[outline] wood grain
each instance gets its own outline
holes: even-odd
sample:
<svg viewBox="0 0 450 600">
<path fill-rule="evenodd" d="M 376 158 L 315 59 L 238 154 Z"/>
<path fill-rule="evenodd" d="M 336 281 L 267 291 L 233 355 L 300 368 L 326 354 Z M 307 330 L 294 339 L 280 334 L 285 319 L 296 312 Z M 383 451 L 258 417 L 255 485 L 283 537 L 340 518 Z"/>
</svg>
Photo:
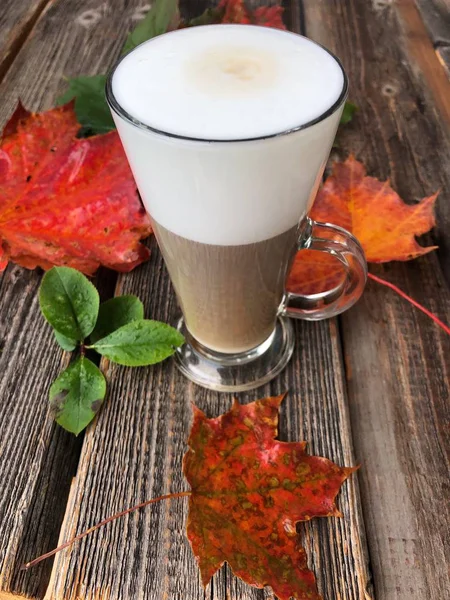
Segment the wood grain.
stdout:
<svg viewBox="0 0 450 600">
<path fill-rule="evenodd" d="M 371 283 L 362 301 L 339 322 L 296 323 L 298 343 L 293 361 L 284 374 L 262 390 L 240 395 L 241 402 L 290 389 L 282 410 L 279 438 L 289 440 L 308 439 L 311 451 L 328 456 L 341 464 L 354 464 L 350 419 L 355 437 L 357 461 L 364 463 L 360 475 L 377 600 L 415 600 L 444 597 L 449 586 L 444 545 L 449 523 L 443 503 L 448 465 L 448 340 L 428 319 L 390 292 Z M 49 385 L 65 359 L 57 349 L 47 350 L 51 335 L 40 319 L 36 302 L 39 275 L 11 266 L 0 279 L 0 423 L 0 600 L 22 597 L 43 598 L 52 565 L 49 561 L 29 573 L 17 572 L 19 564 L 54 546 L 65 507 L 61 541 L 117 510 L 165 492 L 184 489 L 181 461 L 190 422 L 190 401 L 194 401 L 212 417 L 230 408 L 231 396 L 207 392 L 183 380 L 170 361 L 153 368 L 132 370 L 103 363 L 111 386 L 104 408 L 87 434 L 66 508 L 65 504 L 78 458 L 78 442 L 53 425 L 47 417 L 46 396 Z M 351 97 L 361 108 L 340 142 L 364 160 L 373 175 L 391 177 L 394 187 L 406 198 L 413 201 L 442 187 L 436 238 L 441 252 L 409 264 L 378 267 L 376 272 L 396 283 L 444 319 L 449 315 L 449 295 L 441 269 L 450 255 L 448 136 L 436 85 L 429 85 L 430 46 L 410 3 L 321 0 L 290 1 L 288 9 L 291 22 L 297 29 L 304 11 L 308 33 L 341 55 L 352 81 Z M 270 592 L 251 590 L 223 568 L 204 593 L 183 529 L 187 506 L 182 499 L 128 516 L 106 527 L 56 558 L 45 598 L 59 599 L 253 600 L 271 597 Z M 57 1 L 43 14 L 0 87 L 3 101 L 0 118 L 4 122 L 20 94 L 31 109 L 49 108 L 64 85 L 62 75 L 101 72 L 112 63 L 138 11 L 139 1 Z M 344 485 L 338 502 L 345 518 L 316 520 L 301 529 L 312 566 L 326 599 L 366 600 L 373 595 L 357 476 Z M 145 302 L 148 316 L 173 322 L 178 312 L 159 251 L 155 248 L 150 263 L 120 279 L 115 293 L 138 293 Z M 419 31 L 425 60 L 407 38 Z M 183 13 L 197 12 L 206 3 L 182 2 Z M 107 294 L 114 279 L 102 273 L 98 281 Z"/>
<path fill-rule="evenodd" d="M 18 570 L 25 557 L 44 551 L 57 542 L 59 526 L 64 514 L 65 501 L 71 479 L 75 473 L 80 443 L 54 424 L 48 415 L 47 396 L 49 386 L 65 362 L 61 352 L 55 346 L 50 329 L 39 315 L 37 295 L 40 275 L 12 266 L 0 280 L 0 371 L 2 375 L 0 383 L 0 518 L 1 527 L 0 544 L 0 599 L 7 593 L 25 593 L 30 597 L 42 597 L 50 574 L 51 564 L 42 564 L 35 571 L 26 574 Z"/>
<path fill-rule="evenodd" d="M 78 475 L 71 494 L 61 539 L 66 539 L 116 511 L 160 494 L 187 489 L 180 469 L 191 419 L 191 401 L 211 416 L 217 416 L 231 406 L 231 395 L 209 392 L 190 383 L 176 371 L 171 360 L 152 368 L 133 370 L 110 365 L 108 369 L 109 391 L 108 399 L 96 422 L 87 432 L 80 460 Z M 216 576 L 205 593 L 201 587 L 198 572 L 184 533 L 187 503 L 182 499 L 130 515 L 108 526 L 56 557 L 48 600 L 77 600 L 130 598 L 150 600 L 175 599 L 256 600 L 265 594 L 241 583 L 226 569 Z M 243 402 L 290 390 L 281 412 L 280 437 L 285 440 L 309 440 L 309 450 L 331 458 L 340 464 L 354 464 L 338 332 L 334 320 L 326 323 L 297 323 L 298 344 L 293 361 L 283 375 L 271 384 L 250 393 L 238 395 Z M 367 599 L 371 592 L 357 478 L 353 477 L 344 487 L 338 501 L 345 518 L 317 520 L 301 528 L 311 563 L 326 598 Z M 164 265 L 153 239 L 151 261 L 121 280 L 116 293 L 135 293 L 144 299 L 147 316 L 174 323 L 179 312 Z"/>
<path fill-rule="evenodd" d="M 231 395 L 208 392 L 190 383 L 175 370 L 172 361 L 152 368 L 131 370 L 110 365 L 108 369 L 109 398 L 96 423 L 88 430 L 82 451 L 77 479 L 71 493 L 61 538 L 68 538 L 109 514 L 147 498 L 168 492 L 187 489 L 180 470 L 191 418 L 190 402 L 194 402 L 210 415 L 218 415 L 230 407 Z M 102 530 L 56 558 L 47 599 L 133 598 L 140 599 L 253 599 L 267 597 L 268 592 L 254 590 L 240 582 L 225 567 L 213 580 L 206 592 L 201 587 L 198 572 L 184 533 L 187 504 L 184 500 L 177 500 L 127 517 Z M 353 459 L 338 334 L 335 322 L 317 324 L 299 323 L 297 333 L 300 341 L 293 361 L 286 372 L 273 383 L 260 390 L 240 396 L 245 401 L 290 389 L 282 414 L 280 432 L 282 439 L 310 439 L 310 451 L 322 453 L 342 464 L 353 464 Z M 312 566 L 316 571 L 321 591 L 329 598 L 366 599 L 371 592 L 364 532 L 356 476 L 347 483 L 339 499 L 344 518 L 315 521 L 302 529 Z M 116 293 L 137 293 L 145 302 L 148 316 L 174 323 L 178 312 L 169 279 L 153 239 L 151 263 L 120 279 Z"/>
<path fill-rule="evenodd" d="M 446 72 L 449 79 L 450 79 L 450 46 L 448 47 L 440 47 L 436 49 L 436 52 L 438 59 L 444 68 Z"/>
<path fill-rule="evenodd" d="M 371 281 L 362 300 L 340 319 L 350 403 L 350 411 L 357 458 L 363 465 L 361 472 L 364 511 L 377 600 L 418 600 L 444 597 L 450 588 L 447 569 L 449 514 L 445 502 L 448 477 L 449 377 L 450 339 L 426 317 L 393 293 Z M 306 32 L 336 52 L 343 60 L 351 81 L 350 98 L 360 106 L 355 120 L 340 136 L 341 146 L 352 151 L 365 162 L 370 173 L 383 178 L 389 177 L 404 199 L 415 200 L 441 187 L 438 241 L 443 262 L 448 256 L 449 171 L 448 166 L 449 144 L 446 127 L 441 119 L 431 90 L 424 84 L 426 77 L 410 52 L 411 45 L 405 38 L 404 14 L 398 3 L 382 7 L 352 0 L 344 4 L 333 0 L 305 1 Z M 375 268 L 374 272 L 391 281 L 448 322 L 450 311 L 450 294 L 435 254 L 407 263 Z"/>
<path fill-rule="evenodd" d="M 429 92 L 435 109 L 439 110 L 447 135 L 450 129 L 450 81 L 437 56 L 418 10 L 413 0 L 399 0 L 396 6 L 396 13 L 402 36 L 402 44 L 408 57 L 410 69 L 414 71 L 417 79 L 421 78 L 424 86 Z"/>
<path fill-rule="evenodd" d="M 0 81 L 12 63 L 15 57 L 31 31 L 35 23 L 44 9 L 52 0 L 32 0 L 29 2 L 19 2 L 16 0 L 2 0 L 0 11 Z"/>
<path fill-rule="evenodd" d="M 54 425 L 49 417 L 47 397 L 50 384 L 67 360 L 53 342 L 50 329 L 40 316 L 37 299 L 40 273 L 27 271 L 10 265 L 0 279 L 0 373 L 0 420 L 1 424 L 0 461 L 0 599 L 24 595 L 31 598 L 42 598 L 48 583 L 52 562 L 48 562 L 27 573 L 18 570 L 22 563 L 54 547 L 57 541 L 72 478 L 75 474 L 81 442 Z M 49 109 L 65 86 L 63 75 L 99 72 L 106 70 L 117 55 L 124 37 L 132 25 L 139 2 L 118 1 L 100 4 L 95 0 L 85 0 L 74 3 L 69 0 L 60 0 L 52 4 L 42 15 L 8 72 L 1 86 L 0 126 L 4 124 L 20 97 L 30 110 Z M 106 296 L 113 291 L 116 275 L 101 270 L 96 282 Z M 26 3 L 17 3 L 23 8 Z M 2 4 L 2 15 L 6 7 Z"/>
<path fill-rule="evenodd" d="M 450 0 L 415 0 L 426 26 L 435 45 L 450 45 Z"/>
</svg>

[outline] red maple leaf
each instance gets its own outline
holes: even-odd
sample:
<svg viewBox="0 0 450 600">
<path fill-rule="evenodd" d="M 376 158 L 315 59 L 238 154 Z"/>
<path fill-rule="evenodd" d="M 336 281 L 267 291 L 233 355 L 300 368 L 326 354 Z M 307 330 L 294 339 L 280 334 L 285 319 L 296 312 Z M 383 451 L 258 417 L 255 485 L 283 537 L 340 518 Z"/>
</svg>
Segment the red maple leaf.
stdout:
<svg viewBox="0 0 450 600">
<path fill-rule="evenodd" d="M 221 8 L 224 12 L 222 19 L 222 23 L 246 24 L 250 24 L 250 16 L 248 11 L 243 0 L 221 0 L 218 6 L 219 11 Z"/>
<path fill-rule="evenodd" d="M 151 225 L 137 194 L 136 187 L 117 133 L 113 132 L 84 139 L 75 139 L 80 126 L 76 119 L 72 103 L 43 113 L 33 114 L 19 106 L 5 127 L 0 145 L 0 270 L 4 269 L 9 259 L 29 269 L 38 266 L 47 269 L 54 265 L 67 265 L 91 275 L 100 264 L 119 271 L 129 271 L 148 258 L 150 252 L 138 241 L 150 235 Z"/>
<path fill-rule="evenodd" d="M 222 0 L 218 6 L 219 11 L 224 11 L 221 19 L 221 23 L 246 24 L 251 24 L 276 28 L 282 29 L 286 29 L 282 20 L 283 8 L 278 3 L 270 6 L 262 6 L 252 10 L 248 8 L 244 0 Z"/>
<path fill-rule="evenodd" d="M 283 22 L 282 17 L 284 10 L 282 6 L 276 5 L 271 6 L 262 6 L 255 9 L 252 13 L 252 23 L 256 25 L 264 26 L 281 29 L 287 29 Z"/>
<path fill-rule="evenodd" d="M 367 176 L 364 165 L 351 156 L 344 162 L 334 162 L 332 173 L 318 193 L 311 212 L 311 217 L 317 221 L 336 224 L 352 232 L 362 245 L 368 262 L 381 263 L 395 260 L 406 261 L 420 256 L 434 250 L 437 246 L 423 247 L 418 244 L 415 238 L 429 231 L 434 225 L 434 205 L 438 194 L 428 197 L 415 204 L 407 205 L 391 187 L 388 181 L 382 182 L 375 178 Z M 309 294 L 323 291 L 339 283 L 344 274 L 339 262 L 332 256 L 309 250 L 304 250 L 297 253 L 288 281 L 287 287 L 290 291 Z"/>
<path fill-rule="evenodd" d="M 335 498 L 343 482 L 356 468 L 340 467 L 327 459 L 306 454 L 304 442 L 287 443 L 276 440 L 279 408 L 283 396 L 262 399 L 242 407 L 236 400 L 230 412 L 214 419 L 208 419 L 198 408 L 194 407 L 194 420 L 183 465 L 185 475 L 191 487 L 187 533 L 200 569 L 204 586 L 208 583 L 213 574 L 227 561 L 234 573 L 246 582 L 258 588 L 270 585 L 280 600 L 320 600 L 313 573 L 307 568 L 306 556 L 296 531 L 295 523 L 320 516 L 339 516 Z"/>
</svg>

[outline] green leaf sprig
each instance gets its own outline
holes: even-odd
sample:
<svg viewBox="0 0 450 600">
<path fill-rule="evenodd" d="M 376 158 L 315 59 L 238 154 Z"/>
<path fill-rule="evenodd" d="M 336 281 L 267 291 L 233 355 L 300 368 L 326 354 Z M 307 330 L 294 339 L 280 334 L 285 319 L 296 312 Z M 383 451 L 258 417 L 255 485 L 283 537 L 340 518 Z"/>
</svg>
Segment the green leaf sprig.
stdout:
<svg viewBox="0 0 450 600">
<path fill-rule="evenodd" d="M 51 409 L 57 423 L 67 430 L 78 435 L 91 421 L 99 410 L 106 395 L 106 381 L 102 372 L 85 354 L 87 350 L 93 350 L 112 361 L 124 366 L 143 366 L 155 364 L 172 355 L 184 342 L 183 336 L 174 328 L 164 323 L 145 319 L 143 304 L 136 296 L 128 295 L 113 298 L 101 304 L 97 289 L 83 274 L 69 267 L 54 267 L 43 276 L 39 297 L 41 312 L 54 331 L 55 339 L 63 349 L 70 352 L 79 349 L 79 356 L 58 377 L 51 386 L 49 394 Z"/>
</svg>

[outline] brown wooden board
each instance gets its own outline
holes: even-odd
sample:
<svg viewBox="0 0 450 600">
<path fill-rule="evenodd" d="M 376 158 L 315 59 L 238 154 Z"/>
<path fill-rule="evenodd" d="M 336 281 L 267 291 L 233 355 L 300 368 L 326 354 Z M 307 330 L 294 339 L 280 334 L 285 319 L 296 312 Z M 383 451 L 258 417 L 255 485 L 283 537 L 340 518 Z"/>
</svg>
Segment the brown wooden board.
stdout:
<svg viewBox="0 0 450 600">
<path fill-rule="evenodd" d="M 350 402 L 350 412 L 357 459 L 363 466 L 361 472 L 364 511 L 377 600 L 417 600 L 446 597 L 450 588 L 448 576 L 448 538 L 449 518 L 446 487 L 448 480 L 448 455 L 450 338 L 416 309 L 389 290 L 371 281 L 362 300 L 340 319 Z M 440 251 L 442 264 L 448 259 L 449 172 L 448 157 L 450 153 L 447 123 L 443 120 L 430 90 L 424 83 L 427 77 L 411 48 L 412 41 L 404 35 L 411 25 L 404 22 L 405 8 L 395 3 L 383 6 L 354 0 L 344 3 L 331 0 L 305 0 L 306 32 L 336 52 L 343 61 L 351 81 L 350 98 L 360 106 L 357 116 L 340 136 L 340 144 L 365 162 L 370 174 L 390 179 L 394 187 L 407 201 L 414 201 L 440 188 L 438 243 L 445 249 Z M 439 252 L 409 263 L 370 267 L 373 272 L 389 280 L 448 322 L 450 313 L 450 294 L 440 267 Z"/>
<path fill-rule="evenodd" d="M 52 565 L 50 560 L 30 572 L 19 572 L 20 564 L 53 547 L 57 541 L 72 478 L 75 474 L 82 439 L 77 439 L 53 424 L 48 413 L 48 388 L 67 360 L 52 339 L 51 331 L 40 315 L 37 297 L 41 274 L 10 265 L 0 279 L 0 595 L 1 599 L 25 595 L 32 598 L 42 598 L 47 585 Z M 118 54 L 126 34 L 142 11 L 138 2 L 115 1 L 114 6 L 92 0 L 79 1 L 59 0 L 43 13 L 8 72 L 0 88 L 0 126 L 5 123 L 20 97 L 28 109 L 37 110 L 50 108 L 65 85 L 63 76 L 104 71 Z M 96 281 L 105 295 L 113 289 L 116 274 L 101 272 Z M 1 4 L 0 12 L 4 15 L 10 4 Z M 26 3 L 17 3 L 17 10 Z"/>
<path fill-rule="evenodd" d="M 107 402 L 94 425 L 88 429 L 81 455 L 78 476 L 70 496 L 61 539 L 66 539 L 110 514 L 151 497 L 187 489 L 181 473 L 181 464 L 191 419 L 190 403 L 194 402 L 211 416 L 218 415 L 231 407 L 231 396 L 206 391 L 190 383 L 176 371 L 172 362 L 151 368 L 134 370 L 108 366 L 109 393 Z M 129 597 L 153 600 L 190 598 L 235 599 L 247 600 L 267 597 L 267 592 L 255 590 L 239 582 L 226 567 L 213 580 L 206 592 L 202 589 L 197 569 L 184 532 L 187 503 L 181 499 L 130 515 L 104 528 L 57 557 L 47 598 L 54 600 L 105 598 L 110 600 Z M 297 323 L 297 350 L 289 368 L 273 383 L 251 393 L 239 395 L 242 402 L 290 390 L 281 412 L 280 437 L 286 440 L 308 439 L 310 451 L 329 457 L 341 464 L 354 464 L 342 365 L 336 321 L 315 324 Z M 356 476 L 344 486 L 338 502 L 345 518 L 316 520 L 301 528 L 312 567 L 316 573 L 320 589 L 327 598 L 367 599 L 371 594 L 364 530 Z M 128 276 L 120 278 L 116 293 L 135 293 L 144 299 L 147 316 L 174 323 L 178 311 L 165 268 L 153 239 L 151 261 Z M 299 16 L 298 5 L 289 14 Z"/>
<path fill-rule="evenodd" d="M 28 2 L 19 2 L 16 0 L 2 0 L 0 8 L 0 80 L 14 60 L 15 56 L 26 39 L 39 16 L 51 0 L 32 0 Z"/>
<path fill-rule="evenodd" d="M 70 482 L 76 470 L 79 443 L 75 438 L 59 428 L 48 418 L 47 395 L 49 385 L 63 365 L 62 353 L 55 348 L 50 330 L 39 316 L 37 294 L 40 278 L 37 273 L 25 272 L 14 266 L 0 280 L 0 373 L 0 587 L 0 599 L 9 598 L 8 592 L 25 593 L 31 597 L 42 597 L 50 574 L 51 564 L 40 565 L 35 572 L 21 573 L 17 569 L 27 556 L 44 552 L 56 542 Z"/>
<path fill-rule="evenodd" d="M 450 46 L 448 47 L 441 47 L 436 49 L 436 51 L 438 58 L 440 62 L 444 68 L 450 80 Z"/>
<path fill-rule="evenodd" d="M 81 455 L 78 476 L 71 493 L 61 539 L 67 539 L 114 512 L 159 495 L 188 489 L 180 470 L 191 420 L 191 401 L 211 416 L 216 416 L 230 408 L 232 395 L 209 392 L 187 382 L 170 360 L 153 368 L 129 369 L 110 365 L 108 369 L 109 395 L 96 423 L 87 431 Z M 138 598 L 148 600 L 199 598 L 246 600 L 263 598 L 264 594 L 237 581 L 227 569 L 215 577 L 210 588 L 203 592 L 196 566 L 184 532 L 187 504 L 185 498 L 148 508 L 109 525 L 57 556 L 48 600 L 70 600 Z M 309 451 L 326 456 L 341 464 L 354 464 L 339 340 L 336 321 L 297 324 L 297 349 L 289 368 L 274 383 L 239 397 L 242 402 L 290 390 L 282 408 L 280 436 L 283 440 L 309 440 Z M 370 591 L 370 580 L 356 476 L 344 485 L 339 501 L 344 519 L 320 519 L 302 527 L 311 564 L 326 598 L 364 599 Z M 128 276 L 121 277 L 117 292 L 138 294 L 145 302 L 147 316 L 174 323 L 179 311 L 159 252 L 153 240 L 151 261 Z"/>
<path fill-rule="evenodd" d="M 415 0 L 416 3 L 420 11 L 425 24 L 435 45 L 450 45 L 450 0 Z"/>
</svg>

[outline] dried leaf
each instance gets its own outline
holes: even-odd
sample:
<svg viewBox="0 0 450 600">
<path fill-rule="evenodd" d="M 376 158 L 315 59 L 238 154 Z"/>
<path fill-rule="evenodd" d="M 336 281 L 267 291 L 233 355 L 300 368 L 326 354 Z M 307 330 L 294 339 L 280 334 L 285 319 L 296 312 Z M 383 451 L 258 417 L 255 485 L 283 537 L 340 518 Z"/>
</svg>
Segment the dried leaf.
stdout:
<svg viewBox="0 0 450 600">
<path fill-rule="evenodd" d="M 270 6 L 262 6 L 257 8 L 252 12 L 251 16 L 251 20 L 252 24 L 257 25 L 281 29 L 287 29 L 283 22 L 282 17 L 284 10 L 283 6 L 275 5 Z"/>
<path fill-rule="evenodd" d="M 225 24 L 251 24 L 249 12 L 245 4 L 244 0 L 221 0 L 218 6 L 218 8 L 224 11 L 221 22 Z"/>
<path fill-rule="evenodd" d="M 223 12 L 219 22 L 226 24 L 250 24 L 270 27 L 282 29 L 286 29 L 282 17 L 284 11 L 283 7 L 276 3 L 269 6 L 264 6 L 258 7 L 252 10 L 244 0 L 222 0 L 218 6 L 218 10 Z"/>
<path fill-rule="evenodd" d="M 362 245 L 368 262 L 382 263 L 394 260 L 405 261 L 415 258 L 434 250 L 437 246 L 421 247 L 414 238 L 429 231 L 435 224 L 433 211 L 437 193 L 415 204 L 407 205 L 390 186 L 388 181 L 382 182 L 373 177 L 368 177 L 363 164 L 351 156 L 344 162 L 334 162 L 332 173 L 318 193 L 311 212 L 311 217 L 317 221 L 334 223 L 352 232 Z M 334 257 L 321 254 L 317 252 L 304 250 L 297 253 L 288 281 L 287 288 L 296 293 L 316 293 L 337 285 L 344 276 L 342 268 Z"/>
<path fill-rule="evenodd" d="M 47 269 L 54 265 L 68 265 L 88 274 L 92 273 L 101 265 L 124 272 L 129 271 L 149 257 L 149 251 L 138 242 L 151 232 L 150 222 L 138 197 L 135 184 L 116 131 L 86 139 L 75 139 L 80 126 L 76 119 L 72 103 L 43 113 L 32 114 L 19 107 L 7 125 L 0 146 L 0 185 L 2 192 L 0 199 L 0 268 L 4 269 L 9 259 L 27 268 L 41 267 Z"/>
<path fill-rule="evenodd" d="M 277 441 L 278 410 L 283 396 L 262 399 L 242 407 L 236 400 L 230 412 L 215 419 L 208 419 L 198 408 L 194 407 L 194 420 L 183 465 L 185 475 L 193 491 L 189 501 L 188 536 L 201 571 L 203 583 L 207 584 L 213 575 L 226 560 L 237 576 L 259 589 L 269 584 L 280 600 L 319 600 L 313 573 L 307 569 L 306 557 L 296 532 L 296 523 L 318 516 L 340 516 L 334 500 L 342 483 L 356 469 L 337 466 L 327 459 L 306 454 L 304 442 L 289 443 Z"/>
</svg>

